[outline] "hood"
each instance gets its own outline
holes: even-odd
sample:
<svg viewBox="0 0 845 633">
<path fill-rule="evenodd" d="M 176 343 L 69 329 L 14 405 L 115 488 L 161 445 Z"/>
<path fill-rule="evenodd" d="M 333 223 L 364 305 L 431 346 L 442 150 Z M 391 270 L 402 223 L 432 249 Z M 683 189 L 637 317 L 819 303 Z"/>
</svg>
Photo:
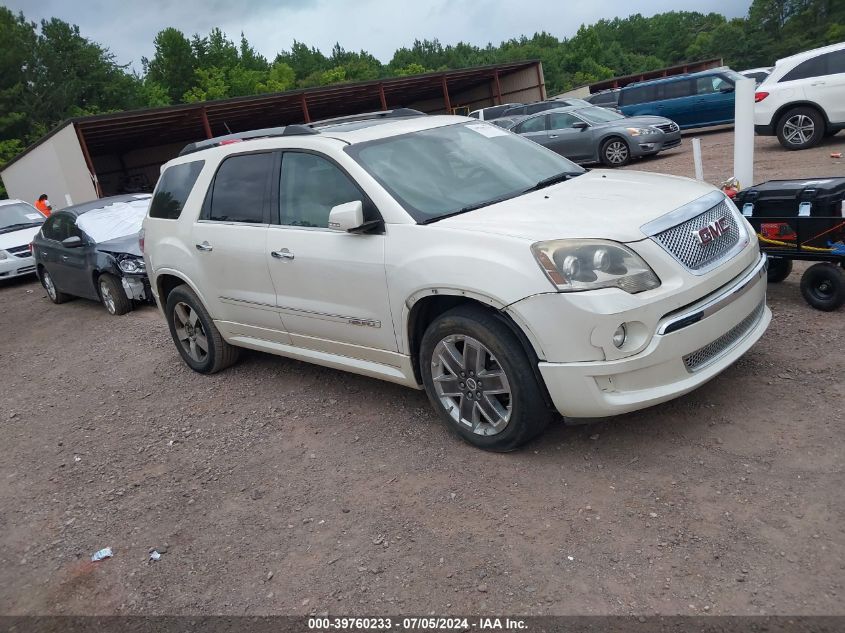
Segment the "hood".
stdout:
<svg viewBox="0 0 845 633">
<path fill-rule="evenodd" d="M 641 240 L 645 237 L 639 227 L 715 190 L 714 186 L 686 178 L 634 171 L 610 170 L 593 170 L 571 180 L 496 204 L 436 222 L 436 226 L 511 236 L 533 241 L 567 238 L 595 238 L 626 242 Z"/>
<path fill-rule="evenodd" d="M 41 225 L 33 227 L 25 228 L 16 231 L 0 234 L 0 250 L 17 247 L 30 244 L 33 240 L 35 236 L 40 230 Z"/>
<path fill-rule="evenodd" d="M 96 250 L 117 254 L 123 253 L 141 257 L 142 253 L 140 247 L 138 233 L 124 236 L 101 242 L 96 244 Z"/>
<path fill-rule="evenodd" d="M 623 119 L 602 124 L 597 124 L 593 127 L 626 127 L 647 126 L 664 125 L 672 123 L 672 121 L 664 117 L 656 116 L 633 116 Z"/>
</svg>

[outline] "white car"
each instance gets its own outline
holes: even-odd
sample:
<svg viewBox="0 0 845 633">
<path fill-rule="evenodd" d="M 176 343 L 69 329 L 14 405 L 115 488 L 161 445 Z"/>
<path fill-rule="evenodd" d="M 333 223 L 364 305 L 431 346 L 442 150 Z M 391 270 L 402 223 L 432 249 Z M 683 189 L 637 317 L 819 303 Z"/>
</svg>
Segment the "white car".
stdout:
<svg viewBox="0 0 845 633">
<path fill-rule="evenodd" d="M 17 199 L 0 200 L 0 279 L 7 279 L 24 275 L 30 275 L 36 272 L 35 262 L 30 247 L 31 242 L 47 218 L 31 204 Z"/>
<path fill-rule="evenodd" d="M 183 360 L 197 372 L 214 373 L 233 363 L 241 346 L 424 389 L 446 422 L 466 440 L 488 450 L 511 450 L 539 433 L 556 413 L 575 418 L 620 414 L 663 402 L 695 389 L 731 365 L 761 337 L 772 316 L 766 305 L 766 262 L 753 231 L 730 200 L 713 186 L 687 179 L 644 173 L 583 169 L 538 144 L 484 122 L 457 116 L 427 116 L 394 110 L 342 122 L 272 129 L 195 143 L 164 166 L 145 223 L 145 258 L 153 292 Z"/>
<path fill-rule="evenodd" d="M 761 135 L 776 136 L 783 147 L 792 150 L 806 149 L 817 145 L 823 137 L 835 134 L 845 127 L 845 42 L 793 55 L 778 61 L 771 73 L 757 88 L 755 95 L 754 123 L 756 132 Z"/>
</svg>

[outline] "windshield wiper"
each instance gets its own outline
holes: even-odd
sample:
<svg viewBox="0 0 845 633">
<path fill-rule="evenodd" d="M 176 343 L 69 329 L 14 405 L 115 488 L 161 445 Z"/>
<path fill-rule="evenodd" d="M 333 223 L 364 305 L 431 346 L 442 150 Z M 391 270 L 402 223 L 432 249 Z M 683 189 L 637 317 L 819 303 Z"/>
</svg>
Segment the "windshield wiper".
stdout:
<svg viewBox="0 0 845 633">
<path fill-rule="evenodd" d="M 570 172 L 563 172 L 546 178 L 539 181 L 533 186 L 525 190 L 525 193 L 538 190 L 567 180 L 571 178 L 582 174 L 583 172 Z"/>
<path fill-rule="evenodd" d="M 429 224 L 444 219 L 492 205 L 508 200 L 522 194 L 524 192 L 518 192 L 516 193 L 511 193 L 501 197 L 466 206 L 457 210 L 421 221 L 420 224 Z"/>
<path fill-rule="evenodd" d="M 17 223 L 5 226 L 0 228 L 0 232 L 7 232 L 24 228 L 35 226 L 40 226 L 41 222 L 26 222 L 22 223 Z"/>
</svg>

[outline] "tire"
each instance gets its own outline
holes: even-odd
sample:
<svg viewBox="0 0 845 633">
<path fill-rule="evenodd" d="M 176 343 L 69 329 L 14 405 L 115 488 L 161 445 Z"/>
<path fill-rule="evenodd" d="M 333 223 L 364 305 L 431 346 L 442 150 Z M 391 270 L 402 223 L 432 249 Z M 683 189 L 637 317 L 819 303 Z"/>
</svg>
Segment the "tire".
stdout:
<svg viewBox="0 0 845 633">
<path fill-rule="evenodd" d="M 128 313 L 132 308 L 132 303 L 126 294 L 119 279 L 109 273 L 104 273 L 97 279 L 97 286 L 102 304 L 111 315 L 116 316 L 122 315 Z"/>
<path fill-rule="evenodd" d="M 58 290 L 55 285 L 49 272 L 44 268 L 42 268 L 38 276 L 41 283 L 48 295 L 48 297 L 54 304 L 61 304 L 66 302 L 73 298 L 72 296 Z"/>
<path fill-rule="evenodd" d="M 186 364 L 198 373 L 209 374 L 216 373 L 236 363 L 240 349 L 225 342 L 207 311 L 196 295 L 188 286 L 183 284 L 172 290 L 167 298 L 165 309 L 166 319 L 175 345 Z M 202 350 L 203 341 L 207 349 Z"/>
<path fill-rule="evenodd" d="M 826 128 L 825 122 L 819 111 L 810 107 L 803 106 L 790 109 L 779 119 L 776 130 L 777 137 L 781 145 L 788 150 L 801 150 L 810 148 L 818 144 L 824 136 Z"/>
<path fill-rule="evenodd" d="M 621 167 L 629 164 L 631 159 L 629 145 L 620 137 L 612 137 L 607 139 L 602 143 L 600 151 L 600 160 L 605 166 L 612 167 Z"/>
<path fill-rule="evenodd" d="M 449 428 L 470 444 L 489 451 L 504 452 L 514 450 L 538 435 L 544 430 L 555 414 L 547 408 L 545 397 L 526 352 L 509 327 L 492 314 L 480 308 L 469 306 L 460 306 L 443 314 L 430 324 L 423 337 L 420 350 L 420 364 L 425 389 L 432 404 Z M 479 377 L 488 380 L 486 388 Z"/>
<path fill-rule="evenodd" d="M 826 311 L 832 311 L 837 309 L 845 303 L 845 272 L 842 268 L 830 263 L 817 263 L 806 270 L 801 279 L 801 292 L 808 304 L 819 310 Z"/>
<path fill-rule="evenodd" d="M 785 280 L 790 274 L 793 268 L 793 262 L 791 259 L 779 257 L 770 257 L 768 261 L 767 279 L 769 283 L 779 283 Z"/>
</svg>

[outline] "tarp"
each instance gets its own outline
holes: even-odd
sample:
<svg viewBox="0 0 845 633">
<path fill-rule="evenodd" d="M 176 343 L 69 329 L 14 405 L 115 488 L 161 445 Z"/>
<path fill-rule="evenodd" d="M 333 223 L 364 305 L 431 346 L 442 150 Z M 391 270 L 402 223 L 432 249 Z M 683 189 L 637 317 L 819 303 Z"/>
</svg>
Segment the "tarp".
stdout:
<svg viewBox="0 0 845 633">
<path fill-rule="evenodd" d="M 139 195 L 136 200 L 114 203 L 100 209 L 95 209 L 82 214 L 77 221 L 77 226 L 97 243 L 129 235 L 137 234 L 140 230 L 150 204 L 151 197 L 147 195 Z"/>
</svg>

